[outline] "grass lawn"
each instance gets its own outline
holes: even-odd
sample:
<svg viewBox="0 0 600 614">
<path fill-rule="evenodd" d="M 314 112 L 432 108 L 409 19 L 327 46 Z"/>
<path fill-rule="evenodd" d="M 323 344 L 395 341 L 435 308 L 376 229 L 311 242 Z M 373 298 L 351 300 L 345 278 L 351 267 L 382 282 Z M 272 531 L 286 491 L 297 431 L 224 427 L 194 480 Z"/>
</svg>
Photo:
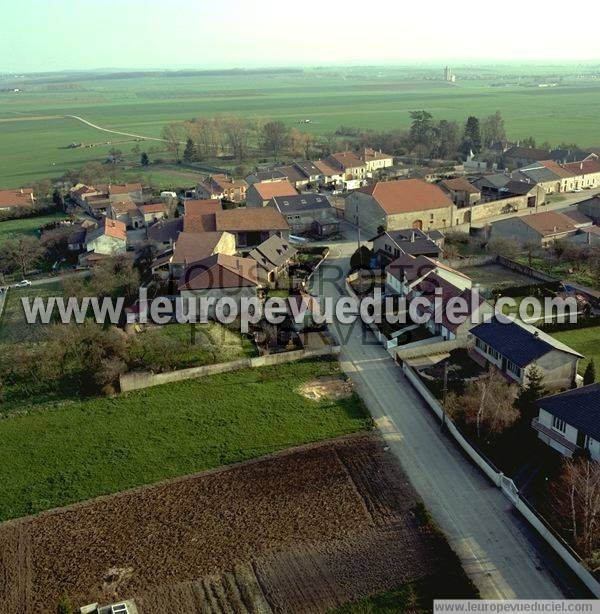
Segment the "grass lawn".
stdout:
<svg viewBox="0 0 600 614">
<path fill-rule="evenodd" d="M 39 236 L 38 230 L 43 226 L 51 222 L 55 222 L 67 218 L 65 214 L 58 212 L 53 214 L 41 216 L 11 220 L 0 221 L 0 246 L 7 239 L 13 236 L 24 235 L 35 236 Z"/>
<path fill-rule="evenodd" d="M 279 449 L 368 429 L 371 423 L 359 398 L 355 396 L 336 401 L 308 399 L 296 392 L 300 384 L 319 376 L 329 376 L 341 373 L 337 361 L 317 360 L 217 375 L 138 391 L 110 399 L 98 398 L 32 406 L 29 412 L 0 421 L 0 521 L 55 507 L 266 454 Z"/>
<path fill-rule="evenodd" d="M 600 280 L 595 277 L 592 272 L 585 268 L 585 263 L 582 267 L 580 262 L 566 262 L 554 263 L 544 258 L 533 257 L 531 263 L 532 268 L 537 269 L 550 274 L 562 280 L 600 290 Z M 522 264 L 529 265 L 529 261 L 527 256 L 519 256 L 514 259 Z"/>
<path fill-rule="evenodd" d="M 579 362 L 579 372 L 582 376 L 586 367 L 592 358 L 596 364 L 597 381 L 600 381 L 600 326 L 592 327 L 549 333 L 559 341 L 566 344 L 586 357 Z"/>
<path fill-rule="evenodd" d="M 8 291 L 8 295 L 0 323 L 0 344 L 32 341 L 36 341 L 40 339 L 46 325 L 41 323 L 29 324 L 27 323 L 21 300 L 24 297 L 39 297 L 46 298 L 52 296 L 62 296 L 62 285 L 60 281 L 56 281 L 42 285 L 25 288 L 17 289 L 12 288 Z"/>
<path fill-rule="evenodd" d="M 247 337 L 216 322 L 210 322 L 196 325 L 196 344 L 191 346 L 191 333 L 189 324 L 170 324 L 152 329 L 149 333 L 164 335 L 179 342 L 184 349 L 181 354 L 181 361 L 177 368 L 183 368 L 236 360 L 239 358 L 257 356 L 256 346 Z"/>
</svg>

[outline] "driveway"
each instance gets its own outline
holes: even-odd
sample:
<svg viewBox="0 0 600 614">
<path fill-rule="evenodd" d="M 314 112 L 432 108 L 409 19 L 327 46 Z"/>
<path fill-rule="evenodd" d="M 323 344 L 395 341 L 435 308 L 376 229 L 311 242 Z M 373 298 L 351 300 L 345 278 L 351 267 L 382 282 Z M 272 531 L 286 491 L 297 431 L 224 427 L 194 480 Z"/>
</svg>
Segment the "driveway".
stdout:
<svg viewBox="0 0 600 614">
<path fill-rule="evenodd" d="M 336 324 L 332 326 L 342 345 L 340 360 L 343 369 L 351 378 L 384 436 L 391 453 L 397 457 L 408 477 L 459 556 L 465 569 L 479 589 L 483 598 L 496 599 L 525 598 L 562 598 L 563 594 L 528 537 L 535 539 L 526 524 L 516 513 L 509 502 L 459 450 L 441 430 L 438 423 L 388 354 L 360 325 L 355 326 Z M 329 296 L 335 299 L 345 294 L 342 273 L 348 270 L 349 255 L 356 247 L 356 243 L 333 244 L 330 257 L 321 268 L 314 281 L 313 292 L 321 297 Z"/>
</svg>

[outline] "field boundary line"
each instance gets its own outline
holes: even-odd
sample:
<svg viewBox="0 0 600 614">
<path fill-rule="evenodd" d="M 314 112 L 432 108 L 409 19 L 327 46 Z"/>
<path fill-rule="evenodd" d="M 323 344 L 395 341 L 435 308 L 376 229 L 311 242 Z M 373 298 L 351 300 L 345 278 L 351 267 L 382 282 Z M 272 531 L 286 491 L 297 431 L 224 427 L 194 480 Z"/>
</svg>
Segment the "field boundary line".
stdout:
<svg viewBox="0 0 600 614">
<path fill-rule="evenodd" d="M 74 119 L 92 128 L 105 132 L 145 140 L 149 140 L 167 143 L 167 140 L 159 137 L 153 137 L 111 129 L 100 126 L 80 116 L 76 115 L 66 115 L 63 117 L 67 118 Z M 185 144 L 185 141 L 180 141 L 179 144 Z"/>
<path fill-rule="evenodd" d="M 375 428 L 371 430 L 362 430 L 329 438 L 283 448 L 252 458 L 202 470 L 195 473 L 178 476 L 136 486 L 120 491 L 94 497 L 67 505 L 44 510 L 35 514 L 8 519 L 0 522 L 0 529 L 9 526 L 18 526 L 37 518 L 61 513 L 78 509 L 96 503 L 139 493 L 153 488 L 182 483 L 203 477 L 220 473 L 235 469 L 253 465 L 261 462 L 278 459 L 293 454 L 319 449 L 323 447 L 341 445 L 356 439 L 365 438 L 374 438 L 379 440 L 382 446 L 385 445 L 379 431 Z"/>
</svg>

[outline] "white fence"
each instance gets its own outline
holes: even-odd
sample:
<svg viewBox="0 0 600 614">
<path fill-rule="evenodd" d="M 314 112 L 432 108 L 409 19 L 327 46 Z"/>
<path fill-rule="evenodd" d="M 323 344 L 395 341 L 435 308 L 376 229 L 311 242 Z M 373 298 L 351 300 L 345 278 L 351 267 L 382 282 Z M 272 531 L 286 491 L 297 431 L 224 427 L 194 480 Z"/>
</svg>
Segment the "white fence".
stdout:
<svg viewBox="0 0 600 614">
<path fill-rule="evenodd" d="M 401 367 L 407 378 L 436 415 L 445 422 L 448 431 L 454 438 L 460 446 L 512 503 L 523 516 L 536 530 L 580 579 L 595 596 L 600 598 L 600 584 L 582 564 L 576 554 L 574 553 L 558 539 L 547 525 L 521 497 L 518 488 L 512 480 L 499 471 L 476 451 L 462 435 L 452 421 L 445 415 L 442 406 L 421 381 L 414 371 L 405 362 Z"/>
</svg>

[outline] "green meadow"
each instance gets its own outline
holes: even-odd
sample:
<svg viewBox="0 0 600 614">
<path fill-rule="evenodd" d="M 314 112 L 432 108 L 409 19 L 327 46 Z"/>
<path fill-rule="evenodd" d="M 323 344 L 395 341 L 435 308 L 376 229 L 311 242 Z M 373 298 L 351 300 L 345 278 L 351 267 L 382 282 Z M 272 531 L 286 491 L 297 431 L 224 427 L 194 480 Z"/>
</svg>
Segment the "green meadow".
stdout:
<svg viewBox="0 0 600 614">
<path fill-rule="evenodd" d="M 94 398 L 32 406 L 18 415 L 0 421 L 0 521 L 106 494 L 264 455 L 280 449 L 369 429 L 372 424 L 356 394 L 344 399 L 314 401 L 300 394 L 297 387 L 315 378 L 341 375 L 337 361 L 315 360 L 219 375 L 146 389 L 112 398 Z"/>
<path fill-rule="evenodd" d="M 407 129 L 412 109 L 426 109 L 437 118 L 462 121 L 470 114 L 484 116 L 500 110 L 505 118 L 509 138 L 515 139 L 533 136 L 540 142 L 575 142 L 582 146 L 600 146 L 600 83 L 592 78 L 593 66 L 535 66 L 456 67 L 457 83 L 449 84 L 441 80 L 443 66 L 432 68 L 335 68 L 252 74 L 248 73 L 172 75 L 124 76 L 120 78 L 91 78 L 87 75 L 24 80 L 18 93 L 0 86 L 0 187 L 13 187 L 47 176 L 57 176 L 88 161 L 104 159 L 112 145 L 128 153 L 136 144 L 134 139 L 98 131 L 64 115 L 75 114 L 103 127 L 157 137 L 166 123 L 204 116 L 231 115 L 280 120 L 315 134 L 331 132 L 341 125 L 374 130 Z M 82 142 L 92 147 L 68 149 L 71 142 Z M 159 143 L 149 143 L 141 148 L 160 147 Z M 539 87 L 548 83 L 557 83 L 555 87 Z"/>
</svg>

